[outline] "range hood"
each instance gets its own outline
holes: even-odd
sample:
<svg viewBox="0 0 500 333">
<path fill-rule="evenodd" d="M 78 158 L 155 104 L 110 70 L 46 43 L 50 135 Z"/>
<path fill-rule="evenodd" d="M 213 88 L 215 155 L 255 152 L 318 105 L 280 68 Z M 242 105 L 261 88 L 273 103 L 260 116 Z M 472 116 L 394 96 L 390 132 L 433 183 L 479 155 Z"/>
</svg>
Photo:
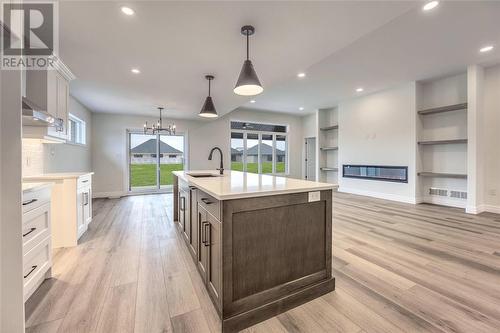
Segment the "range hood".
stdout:
<svg viewBox="0 0 500 333">
<path fill-rule="evenodd" d="M 22 112 L 23 120 L 22 118 L 23 125 L 34 126 L 56 126 L 57 122 L 55 118 L 32 102 L 25 97 L 22 97 Z"/>
</svg>

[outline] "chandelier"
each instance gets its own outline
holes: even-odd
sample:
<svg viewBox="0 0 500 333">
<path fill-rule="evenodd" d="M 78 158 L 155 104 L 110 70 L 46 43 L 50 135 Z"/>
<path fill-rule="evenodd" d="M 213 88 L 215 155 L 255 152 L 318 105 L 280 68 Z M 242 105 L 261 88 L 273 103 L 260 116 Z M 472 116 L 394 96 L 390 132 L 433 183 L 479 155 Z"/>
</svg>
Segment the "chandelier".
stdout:
<svg viewBox="0 0 500 333">
<path fill-rule="evenodd" d="M 153 134 L 162 134 L 175 135 L 176 129 L 176 125 L 174 124 L 169 124 L 165 127 L 163 127 L 162 116 L 163 107 L 158 107 L 160 113 L 160 117 L 156 124 L 153 124 L 152 127 L 148 127 L 148 125 L 147 121 L 145 122 L 144 127 L 144 134 L 152 133 Z"/>
</svg>

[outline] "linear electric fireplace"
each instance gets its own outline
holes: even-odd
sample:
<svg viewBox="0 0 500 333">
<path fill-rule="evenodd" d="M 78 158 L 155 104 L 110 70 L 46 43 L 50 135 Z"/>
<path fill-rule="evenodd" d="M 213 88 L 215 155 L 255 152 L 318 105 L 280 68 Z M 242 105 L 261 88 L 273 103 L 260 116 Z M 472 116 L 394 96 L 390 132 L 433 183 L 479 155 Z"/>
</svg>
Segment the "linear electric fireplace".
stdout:
<svg viewBox="0 0 500 333">
<path fill-rule="evenodd" d="M 350 178 L 373 180 L 396 182 L 407 183 L 408 181 L 408 166 L 384 166 L 362 165 L 343 165 L 343 177 Z"/>
</svg>

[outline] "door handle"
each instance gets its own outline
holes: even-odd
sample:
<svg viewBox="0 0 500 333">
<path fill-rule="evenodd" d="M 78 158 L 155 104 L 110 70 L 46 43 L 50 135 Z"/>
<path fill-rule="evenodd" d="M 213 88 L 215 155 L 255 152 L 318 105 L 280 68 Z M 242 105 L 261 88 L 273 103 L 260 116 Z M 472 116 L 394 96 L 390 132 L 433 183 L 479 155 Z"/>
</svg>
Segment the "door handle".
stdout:
<svg viewBox="0 0 500 333">
<path fill-rule="evenodd" d="M 22 235 L 24 237 L 25 237 L 37 229 L 36 227 L 32 227 L 31 229 L 30 227 L 30 230 Z"/>
<path fill-rule="evenodd" d="M 37 267 L 37 265 L 33 265 L 35 266 L 32 266 L 31 270 L 25 275 L 24 274 L 24 279 L 28 277 Z"/>
<path fill-rule="evenodd" d="M 31 204 L 39 200 L 37 199 L 33 199 L 25 201 L 22 203 L 23 206 Z"/>
</svg>

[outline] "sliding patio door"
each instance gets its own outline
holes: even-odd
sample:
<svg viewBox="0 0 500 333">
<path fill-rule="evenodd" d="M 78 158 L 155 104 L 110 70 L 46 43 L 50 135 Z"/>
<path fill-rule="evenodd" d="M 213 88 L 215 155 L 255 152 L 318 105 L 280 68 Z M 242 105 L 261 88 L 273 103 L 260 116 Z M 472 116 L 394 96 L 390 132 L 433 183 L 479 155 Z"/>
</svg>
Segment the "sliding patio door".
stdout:
<svg viewBox="0 0 500 333">
<path fill-rule="evenodd" d="M 138 132 L 128 132 L 129 180 L 129 191 L 134 192 L 152 192 L 160 190 L 172 189 L 173 179 L 172 171 L 183 170 L 185 161 L 184 150 L 184 136 L 180 135 L 146 134 Z"/>
</svg>

